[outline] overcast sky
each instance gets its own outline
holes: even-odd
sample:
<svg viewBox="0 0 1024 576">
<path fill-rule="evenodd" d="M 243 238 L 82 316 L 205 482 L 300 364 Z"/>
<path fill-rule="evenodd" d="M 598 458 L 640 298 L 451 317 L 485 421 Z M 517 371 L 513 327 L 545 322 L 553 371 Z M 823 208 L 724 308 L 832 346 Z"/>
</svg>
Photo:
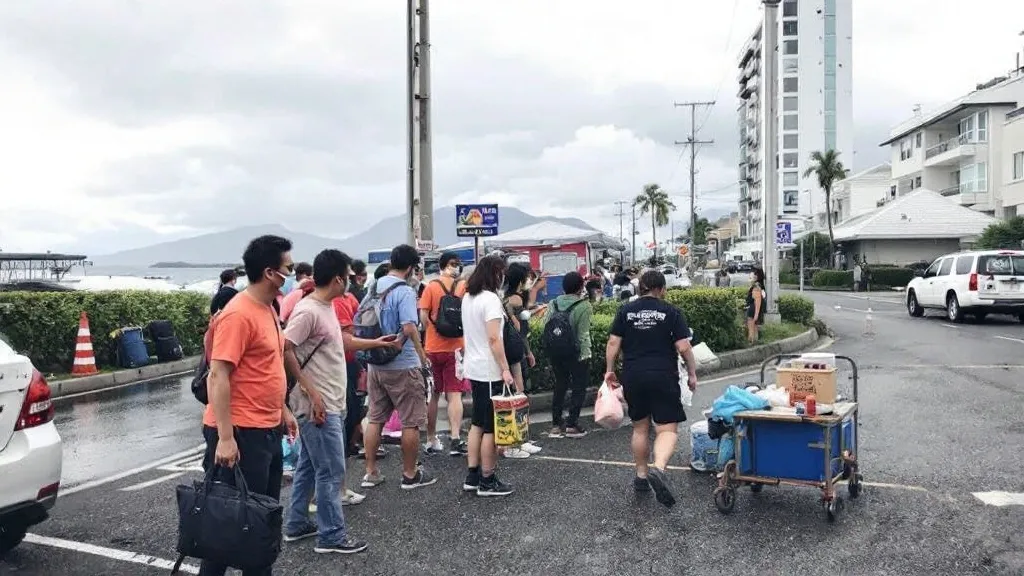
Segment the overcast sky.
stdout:
<svg viewBox="0 0 1024 576">
<path fill-rule="evenodd" d="M 398 0 L 5 0 L 0 5 L 0 247 L 5 250 L 77 250 L 97 254 L 240 225 L 273 222 L 342 238 L 405 209 L 405 2 Z M 536 214 L 577 216 L 617 234 L 614 201 L 633 197 L 647 181 L 661 183 L 681 208 L 688 203 L 687 164 L 672 141 L 685 138 L 689 119 L 672 101 L 718 99 L 718 105 L 698 118 L 703 137 L 717 141 L 699 152 L 698 205 L 705 211 L 736 209 L 736 53 L 761 17 L 758 1 L 637 0 L 629 3 L 588 0 L 433 0 L 432 9 L 435 205 L 494 200 Z M 1024 5 L 1018 0 L 857 0 L 854 7 L 854 82 L 855 168 L 865 168 L 889 157 L 877 144 L 919 103 L 928 108 L 958 96 L 1012 66 L 1014 52 L 1023 45 Z"/>
</svg>

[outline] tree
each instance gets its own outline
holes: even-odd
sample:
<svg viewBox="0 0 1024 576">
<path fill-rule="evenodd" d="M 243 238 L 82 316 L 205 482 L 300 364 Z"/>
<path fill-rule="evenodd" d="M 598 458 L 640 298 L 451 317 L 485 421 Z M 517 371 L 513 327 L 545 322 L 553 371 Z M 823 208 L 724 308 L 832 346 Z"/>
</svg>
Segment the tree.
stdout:
<svg viewBox="0 0 1024 576">
<path fill-rule="evenodd" d="M 800 246 L 803 245 L 804 268 L 814 268 L 828 266 L 832 259 L 828 236 L 818 232 L 812 232 L 795 241 L 796 247 L 792 250 L 791 254 L 799 258 L 801 253 Z"/>
<path fill-rule="evenodd" d="M 815 174 L 819 186 L 825 193 L 826 216 L 828 224 L 829 247 L 834 246 L 834 240 L 831 201 L 832 185 L 848 176 L 849 170 L 845 168 L 839 159 L 840 153 L 833 149 L 824 152 L 816 151 L 812 153 L 810 159 L 812 164 L 804 173 L 805 178 Z"/>
<path fill-rule="evenodd" d="M 981 249 L 1021 249 L 1024 238 L 1024 217 L 1016 216 L 1004 221 L 993 223 L 986 228 L 979 237 L 975 247 Z"/>
<path fill-rule="evenodd" d="M 640 216 L 650 213 L 652 222 L 652 239 L 654 243 L 654 257 L 657 258 L 657 243 L 656 232 L 658 227 L 667 225 L 669 221 L 669 214 L 676 208 L 669 198 L 668 194 L 658 184 L 652 183 L 644 186 L 642 192 L 634 199 L 633 206 L 640 209 Z"/>
</svg>

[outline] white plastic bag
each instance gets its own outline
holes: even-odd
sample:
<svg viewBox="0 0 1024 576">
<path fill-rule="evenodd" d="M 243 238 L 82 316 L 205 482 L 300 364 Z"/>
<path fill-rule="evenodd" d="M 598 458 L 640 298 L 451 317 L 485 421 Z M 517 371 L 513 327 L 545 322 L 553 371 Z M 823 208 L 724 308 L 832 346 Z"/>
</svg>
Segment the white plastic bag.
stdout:
<svg viewBox="0 0 1024 576">
<path fill-rule="evenodd" d="M 713 352 L 706 343 L 702 342 L 692 347 L 696 362 L 700 365 L 710 364 L 717 360 L 717 356 Z"/>
<path fill-rule="evenodd" d="M 680 398 L 683 405 L 687 407 L 692 406 L 693 394 L 688 385 L 688 369 L 683 361 L 682 357 L 678 357 L 679 386 L 681 395 Z"/>
<path fill-rule="evenodd" d="M 457 379 L 461 380 L 465 379 L 464 366 L 464 359 L 462 350 L 455 350 L 455 374 Z"/>
<path fill-rule="evenodd" d="M 624 419 L 624 398 L 621 386 L 613 388 L 605 381 L 598 390 L 597 398 L 595 403 L 594 414 L 595 422 L 600 426 L 607 429 L 615 429 L 621 426 Z"/>
<path fill-rule="evenodd" d="M 790 405 L 789 400 L 789 392 L 773 384 L 765 388 L 754 393 L 758 396 L 768 401 L 771 406 L 776 407 L 787 407 Z"/>
</svg>

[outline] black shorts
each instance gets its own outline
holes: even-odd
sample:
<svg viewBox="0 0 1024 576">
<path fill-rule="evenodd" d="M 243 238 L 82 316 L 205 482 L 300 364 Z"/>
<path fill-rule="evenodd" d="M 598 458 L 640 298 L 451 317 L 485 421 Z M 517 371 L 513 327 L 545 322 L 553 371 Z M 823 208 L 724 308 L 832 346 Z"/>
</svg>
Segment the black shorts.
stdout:
<svg viewBox="0 0 1024 576">
<path fill-rule="evenodd" d="M 480 427 L 485 434 L 493 434 L 494 430 L 494 412 L 491 397 L 494 393 L 492 390 L 502 390 L 502 384 L 500 381 L 496 382 L 482 382 L 470 379 L 472 400 L 471 419 L 471 424 Z"/>
<path fill-rule="evenodd" d="M 650 418 L 657 424 L 667 424 L 684 422 L 686 417 L 681 398 L 678 372 L 636 372 L 623 374 L 622 379 L 624 397 L 628 404 L 628 415 L 633 422 Z"/>
</svg>

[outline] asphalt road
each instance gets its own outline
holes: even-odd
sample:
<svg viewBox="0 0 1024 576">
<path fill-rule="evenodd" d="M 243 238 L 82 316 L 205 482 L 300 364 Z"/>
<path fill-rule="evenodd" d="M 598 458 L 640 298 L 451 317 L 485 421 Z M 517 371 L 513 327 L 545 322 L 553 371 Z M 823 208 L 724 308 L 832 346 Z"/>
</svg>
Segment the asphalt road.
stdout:
<svg viewBox="0 0 1024 576">
<path fill-rule="evenodd" d="M 369 552 L 355 557 L 318 557 L 309 542 L 285 546 L 276 574 L 473 574 L 502 570 L 514 574 L 861 574 L 865 575 L 968 574 L 1024 575 L 1024 506 L 997 507 L 984 504 L 974 493 L 993 491 L 1024 492 L 1020 471 L 1024 421 L 1019 414 L 1024 386 L 1024 325 L 992 317 L 985 325 L 950 325 L 941 318 L 909 319 L 897 294 L 866 297 L 848 294 L 808 293 L 838 337 L 831 350 L 857 359 L 860 366 L 861 435 L 859 455 L 868 486 L 860 499 L 850 502 L 836 524 L 826 524 L 814 489 L 769 488 L 757 495 L 742 489 L 736 511 L 730 516 L 719 515 L 712 502 L 713 479 L 681 469 L 671 473 L 680 502 L 670 511 L 632 493 L 628 430 L 597 431 L 581 441 L 541 439 L 545 451 L 530 460 L 503 461 L 500 473 L 520 491 L 509 500 L 485 501 L 461 493 L 462 461 L 445 456 L 425 459 L 441 478 L 437 485 L 408 493 L 398 489 L 397 457 L 391 456 L 382 465 L 390 480 L 359 506 L 345 509 L 351 531 L 371 543 Z M 33 539 L 0 562 L 0 574 L 61 576 L 161 574 L 174 556 L 176 521 L 173 485 L 196 475 L 197 456 L 180 454 L 198 445 L 197 409 L 188 393 L 166 384 L 138 394 L 153 401 L 129 401 L 117 393 L 88 412 L 89 424 L 74 411 L 62 413 L 61 429 L 78 431 L 67 435 L 69 469 L 89 483 L 60 499 L 51 520 L 35 528 Z M 750 374 L 705 382 L 696 396 L 693 414 L 713 400 L 727 384 L 748 382 Z M 93 454 L 102 446 L 117 452 L 115 465 L 76 467 L 74 454 Z M 123 440 L 106 442 L 94 426 L 116 419 L 135 421 L 115 428 Z M 111 469 L 130 470 L 162 457 L 158 465 L 103 483 Z M 688 463 L 688 437 L 681 436 L 679 466 Z M 361 463 L 354 463 L 352 475 L 363 473 Z"/>
</svg>

